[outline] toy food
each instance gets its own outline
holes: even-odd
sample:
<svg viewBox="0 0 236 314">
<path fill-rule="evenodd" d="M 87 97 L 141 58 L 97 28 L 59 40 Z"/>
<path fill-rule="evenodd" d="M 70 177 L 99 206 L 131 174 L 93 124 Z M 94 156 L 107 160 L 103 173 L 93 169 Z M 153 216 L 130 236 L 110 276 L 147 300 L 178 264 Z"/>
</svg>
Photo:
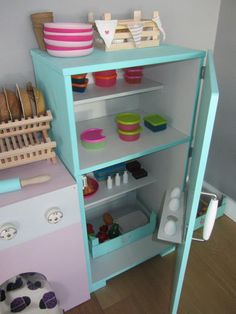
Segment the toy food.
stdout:
<svg viewBox="0 0 236 314">
<path fill-rule="evenodd" d="M 132 175 L 135 179 L 139 179 L 147 176 L 148 174 L 146 170 L 142 168 L 136 171 L 134 171 L 133 170 Z"/>
<path fill-rule="evenodd" d="M 96 180 L 88 176 L 87 177 L 87 184 L 84 188 L 83 193 L 84 197 L 87 198 L 93 195 L 98 189 L 98 184 Z"/>
<path fill-rule="evenodd" d="M 112 225 L 108 232 L 109 238 L 112 239 L 117 237 L 121 234 L 120 232 L 120 228 L 119 224 L 116 223 L 112 224 Z"/>
<path fill-rule="evenodd" d="M 8 107 L 11 115 L 11 117 L 13 120 L 18 119 L 20 119 L 22 115 L 21 107 L 20 102 L 16 95 L 13 91 L 5 89 L 3 89 L 5 96 L 7 104 Z"/>
<path fill-rule="evenodd" d="M 113 223 L 113 219 L 111 215 L 112 214 L 106 213 L 104 213 L 103 218 L 104 223 L 107 225 L 112 225 Z"/>
<path fill-rule="evenodd" d="M 0 122 L 6 122 L 10 120 L 11 120 L 10 113 L 9 109 L 8 108 L 6 98 L 4 93 L 2 91 L 0 94 Z"/>
<path fill-rule="evenodd" d="M 19 87 L 16 83 L 16 87 L 19 99 L 20 99 L 21 107 L 24 119 L 25 118 L 31 117 L 33 116 L 33 112 L 29 96 L 26 90 L 19 88 Z"/>
<path fill-rule="evenodd" d="M 141 165 L 139 161 L 135 160 L 133 161 L 129 162 L 126 164 L 126 168 L 130 173 L 131 171 L 131 173 L 140 169 L 141 169 Z"/>
<path fill-rule="evenodd" d="M 87 224 L 87 231 L 88 235 L 94 235 L 95 233 L 94 229 L 92 224 L 88 223 Z"/>
<path fill-rule="evenodd" d="M 102 243 L 109 239 L 108 232 L 107 234 L 108 230 L 108 226 L 106 225 L 102 225 L 99 229 L 99 231 L 97 235 L 98 239 L 99 239 L 99 243 Z"/>
<path fill-rule="evenodd" d="M 84 147 L 88 149 L 100 149 L 104 147 L 106 143 L 106 136 L 102 135 L 103 129 L 97 128 L 91 128 L 82 132 L 80 136 L 81 142 Z"/>
</svg>

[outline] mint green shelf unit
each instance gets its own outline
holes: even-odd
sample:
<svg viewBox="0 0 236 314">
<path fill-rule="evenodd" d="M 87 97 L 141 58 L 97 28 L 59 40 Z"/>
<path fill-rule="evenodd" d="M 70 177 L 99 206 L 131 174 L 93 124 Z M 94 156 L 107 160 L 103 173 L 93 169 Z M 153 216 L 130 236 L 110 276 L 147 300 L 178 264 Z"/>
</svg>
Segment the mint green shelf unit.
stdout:
<svg viewBox="0 0 236 314">
<path fill-rule="evenodd" d="M 211 52 L 208 56 L 208 60 L 205 69 L 205 79 L 201 75 L 206 56 L 206 52 L 170 45 L 162 45 L 158 47 L 106 53 L 97 49 L 89 56 L 77 58 L 58 58 L 49 56 L 46 52 L 35 50 L 31 51 L 37 85 L 44 93 L 47 105 L 53 114 L 52 137 L 57 141 L 57 153 L 77 182 L 89 279 L 91 292 L 106 285 L 106 281 L 119 274 L 158 254 L 163 256 L 174 249 L 174 244 L 158 240 L 146 226 L 133 230 L 130 242 L 122 244 L 122 238 L 116 240 L 118 244 L 115 250 L 111 250 L 108 244 L 104 245 L 101 256 L 93 258 L 89 251 L 86 223 L 89 218 L 99 219 L 108 204 L 122 201 L 132 196 L 137 203 L 141 203 L 147 212 L 154 213 L 149 222 L 153 228 L 153 217 L 159 217 L 165 191 L 171 187 L 180 186 L 185 189 L 187 175 L 189 179 L 189 188 L 186 207 L 183 244 L 177 245 L 176 271 L 172 289 L 171 313 L 177 313 L 194 227 L 199 198 L 203 180 L 218 98 L 218 92 Z M 148 172 L 148 177 L 143 180 L 130 180 L 127 190 L 122 186 L 107 193 L 105 183 L 101 184 L 99 193 L 88 201 L 84 201 L 82 187 L 82 175 L 122 162 L 138 158 L 142 165 Z M 144 66 L 144 78 L 142 83 L 131 86 L 120 79 L 112 89 L 102 89 L 90 84 L 87 91 L 80 95 L 72 92 L 71 75 L 114 69 L 121 69 L 134 66 Z M 167 129 L 161 132 L 154 133 L 143 126 L 143 131 L 139 140 L 131 143 L 123 142 L 118 137 L 114 120 L 115 114 L 126 111 L 138 112 L 141 116 L 157 113 L 167 119 Z M 80 132 L 90 127 L 102 127 L 107 137 L 107 146 L 102 150 L 91 152 L 83 148 L 79 139 Z M 203 87 L 200 95 L 201 82 Z"/>
</svg>

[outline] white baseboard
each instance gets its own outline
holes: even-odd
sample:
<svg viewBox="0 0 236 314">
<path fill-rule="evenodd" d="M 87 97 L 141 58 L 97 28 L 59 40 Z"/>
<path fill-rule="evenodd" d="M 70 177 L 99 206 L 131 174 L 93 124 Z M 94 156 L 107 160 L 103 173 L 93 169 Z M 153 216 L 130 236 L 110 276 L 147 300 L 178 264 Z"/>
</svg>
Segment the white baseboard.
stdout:
<svg viewBox="0 0 236 314">
<path fill-rule="evenodd" d="M 235 222 L 236 222 L 236 200 L 234 200 L 217 189 L 208 183 L 206 182 L 204 182 L 203 186 L 208 190 L 213 192 L 214 193 L 222 195 L 223 193 L 226 197 L 226 201 L 225 214 L 227 216 Z"/>
</svg>

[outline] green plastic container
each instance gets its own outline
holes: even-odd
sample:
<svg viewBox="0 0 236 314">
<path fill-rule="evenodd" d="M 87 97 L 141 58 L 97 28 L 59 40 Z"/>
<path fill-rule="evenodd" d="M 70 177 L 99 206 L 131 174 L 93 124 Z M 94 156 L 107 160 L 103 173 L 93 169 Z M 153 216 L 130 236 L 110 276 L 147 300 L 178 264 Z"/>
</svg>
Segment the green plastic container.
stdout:
<svg viewBox="0 0 236 314">
<path fill-rule="evenodd" d="M 152 114 L 144 117 L 144 125 L 151 130 L 151 131 L 156 132 L 166 129 L 167 125 L 167 120 L 160 116 L 161 115 L 156 114 Z"/>
</svg>

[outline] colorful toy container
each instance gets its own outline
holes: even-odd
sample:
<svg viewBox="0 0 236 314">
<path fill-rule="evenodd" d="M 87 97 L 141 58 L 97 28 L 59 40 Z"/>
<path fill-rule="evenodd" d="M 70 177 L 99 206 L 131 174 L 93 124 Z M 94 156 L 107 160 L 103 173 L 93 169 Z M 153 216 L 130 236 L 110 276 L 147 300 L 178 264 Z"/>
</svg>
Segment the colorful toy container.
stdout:
<svg viewBox="0 0 236 314">
<path fill-rule="evenodd" d="M 141 118 L 139 114 L 128 112 L 124 113 L 122 113 L 117 115 L 116 118 L 116 122 L 119 130 L 126 131 L 134 131 L 138 129 L 139 129 L 140 125 Z"/>
<path fill-rule="evenodd" d="M 137 84 L 141 83 L 143 74 L 143 68 L 141 67 L 134 67 L 132 68 L 125 68 L 124 71 L 124 78 L 127 83 L 132 84 Z"/>
<path fill-rule="evenodd" d="M 127 131 L 119 130 L 118 128 L 118 133 L 121 140 L 126 141 L 135 141 L 139 139 L 140 137 L 141 128 L 136 129 L 138 130 L 131 131 Z"/>
<path fill-rule="evenodd" d="M 111 87 L 115 85 L 116 83 L 117 75 L 116 70 L 108 70 L 106 71 L 94 72 L 93 75 L 95 83 L 95 85 L 96 85 L 100 87 Z"/>
<path fill-rule="evenodd" d="M 84 83 L 79 83 L 79 84 L 77 83 L 72 83 L 72 88 L 73 92 L 77 92 L 82 93 L 86 90 L 88 83 L 88 79 L 86 79 L 85 78 Z M 71 81 L 73 82 L 73 80 Z"/>
<path fill-rule="evenodd" d="M 161 115 L 156 114 L 152 114 L 144 117 L 144 125 L 151 130 L 151 131 L 156 132 L 163 130 L 167 128 L 167 120 L 160 116 Z"/>
<path fill-rule="evenodd" d="M 103 129 L 95 128 L 90 128 L 92 129 L 88 129 L 81 133 L 80 137 L 82 145 L 87 149 L 103 149 L 106 143 L 106 136 L 102 135 Z"/>
</svg>

